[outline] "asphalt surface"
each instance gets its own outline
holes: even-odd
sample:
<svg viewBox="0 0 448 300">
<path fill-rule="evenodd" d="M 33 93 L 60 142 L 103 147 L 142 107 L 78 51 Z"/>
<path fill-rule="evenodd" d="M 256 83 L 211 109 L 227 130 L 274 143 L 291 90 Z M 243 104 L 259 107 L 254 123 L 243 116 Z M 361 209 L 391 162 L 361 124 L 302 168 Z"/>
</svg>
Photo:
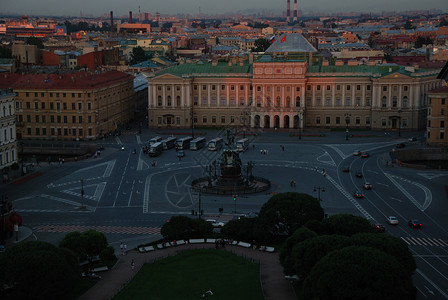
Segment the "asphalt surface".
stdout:
<svg viewBox="0 0 448 300">
<path fill-rule="evenodd" d="M 251 195 L 237 195 L 235 202 L 232 196 L 201 195 L 201 207 L 199 208 L 199 195 L 190 189 L 190 181 L 196 178 L 206 176 L 206 167 L 219 157 L 219 153 L 202 149 L 198 151 L 185 150 L 186 156 L 178 160 L 175 149 L 167 150 L 155 159 L 145 155 L 141 149 L 154 136 L 187 136 L 190 130 L 155 130 L 143 129 L 142 133 L 132 129 L 119 136 L 106 139 L 100 142 L 105 148 L 97 158 L 92 157 L 86 160 L 61 164 L 41 164 L 33 169 L 33 176 L 25 177 L 18 181 L 0 185 L 0 192 L 14 201 L 14 207 L 23 217 L 25 225 L 33 230 L 32 238 L 57 244 L 67 232 L 91 228 L 104 232 L 111 244 L 117 248 L 121 242 L 127 243 L 129 249 L 160 238 L 160 227 L 173 215 L 191 215 L 191 211 L 204 210 L 204 218 L 218 219 L 225 222 L 240 214 L 256 211 L 274 194 L 289 191 L 308 193 L 322 200 L 321 204 L 326 214 L 347 213 L 363 216 L 386 226 L 386 232 L 403 239 L 407 243 L 418 264 L 418 269 L 413 278 L 419 292 L 418 299 L 448 299 L 448 243 L 447 194 L 445 188 L 448 184 L 448 172 L 442 170 L 414 169 L 388 165 L 390 154 L 396 143 L 406 142 L 405 149 L 422 146 L 422 132 L 401 132 L 401 137 L 395 132 L 386 134 L 382 132 L 355 132 L 346 140 L 345 132 L 306 131 L 299 137 L 297 132 L 283 131 L 245 132 L 252 143 L 248 150 L 240 155 L 244 167 L 250 161 L 255 163 L 253 174 L 270 180 L 272 184 L 270 191 Z M 195 135 L 201 134 L 209 140 L 224 133 L 217 130 L 197 130 Z M 413 229 L 407 226 L 407 221 L 412 218 L 418 218 L 423 224 L 422 229 Z M 401 224 L 396 226 L 386 225 L 386 218 L 391 215 L 396 216 Z M 366 151 L 371 155 L 367 158 L 353 155 L 354 150 Z M 362 186 L 367 181 L 373 185 L 373 190 L 363 190 Z M 365 196 L 360 199 L 352 197 L 355 191 L 361 191 Z M 417 136 L 417 142 L 407 142 L 409 136 Z M 350 172 L 341 172 L 344 166 L 350 167 Z M 355 172 L 362 172 L 363 178 L 356 178 Z M 296 186 L 291 188 L 290 181 L 296 181 Z M 223 208 L 224 214 L 219 215 L 219 208 Z M 266 150 L 266 154 L 261 154 L 259 150 Z"/>
</svg>

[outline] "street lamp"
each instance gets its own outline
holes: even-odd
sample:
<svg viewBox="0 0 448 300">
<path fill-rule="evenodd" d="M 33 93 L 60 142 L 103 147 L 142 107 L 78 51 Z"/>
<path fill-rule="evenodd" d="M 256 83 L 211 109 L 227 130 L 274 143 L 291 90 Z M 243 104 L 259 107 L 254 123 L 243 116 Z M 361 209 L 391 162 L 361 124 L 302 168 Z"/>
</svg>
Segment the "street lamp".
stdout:
<svg viewBox="0 0 448 300">
<path fill-rule="evenodd" d="M 319 202 L 322 201 L 320 194 L 322 192 L 320 191 L 325 192 L 325 187 L 320 187 L 320 186 L 318 187 L 314 187 L 314 190 L 312 191 L 316 192 L 317 190 L 318 194 L 318 198 Z"/>
<path fill-rule="evenodd" d="M 398 110 L 399 118 L 398 116 L 399 121 L 398 128 L 398 136 L 401 137 L 401 114 L 402 110 L 400 109 Z"/>
<path fill-rule="evenodd" d="M 192 137 L 194 140 L 194 116 L 193 107 L 194 103 L 191 107 L 190 113 L 191 127 Z"/>
<path fill-rule="evenodd" d="M 80 181 L 81 185 L 81 204 L 80 208 L 83 209 L 85 208 L 84 201 L 84 190 L 83 186 L 84 180 L 82 177 Z"/>
<path fill-rule="evenodd" d="M 301 110 L 297 115 L 298 121 L 299 125 L 298 123 L 299 129 L 299 140 L 301 140 L 302 136 L 302 131 L 303 127 L 302 123 L 303 117 L 303 113 Z"/>
<path fill-rule="evenodd" d="M 349 134 L 349 130 L 348 128 L 350 120 L 351 114 L 346 113 L 344 116 L 345 116 L 346 126 L 346 140 L 348 140 Z"/>
</svg>

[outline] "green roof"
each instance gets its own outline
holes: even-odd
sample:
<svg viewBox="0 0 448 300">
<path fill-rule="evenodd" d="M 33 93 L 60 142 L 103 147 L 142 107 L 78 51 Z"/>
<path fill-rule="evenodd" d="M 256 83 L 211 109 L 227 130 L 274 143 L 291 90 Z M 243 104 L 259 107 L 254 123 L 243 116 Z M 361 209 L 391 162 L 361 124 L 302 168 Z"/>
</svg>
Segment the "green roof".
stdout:
<svg viewBox="0 0 448 300">
<path fill-rule="evenodd" d="M 416 69 L 412 72 L 405 69 L 405 67 L 392 64 L 386 64 L 384 65 L 376 65 L 372 66 L 368 65 L 357 65 L 353 66 L 345 65 L 339 66 L 331 65 L 327 66 L 317 65 L 309 66 L 307 70 L 307 76 L 312 77 L 328 76 L 328 73 L 334 73 L 334 76 L 355 77 L 381 77 L 389 75 L 395 73 L 397 73 L 412 77 L 418 77 L 433 76 L 435 71 L 431 70 L 421 69 Z"/>
<path fill-rule="evenodd" d="M 188 63 L 180 64 L 157 73 L 156 77 L 165 74 L 170 74 L 181 77 L 246 77 L 252 77 L 252 66 L 245 61 L 241 67 L 239 62 L 230 66 L 229 66 L 228 62 L 218 62 L 216 66 L 213 66 L 211 62 L 204 62 L 200 61 L 192 64 Z"/>
</svg>

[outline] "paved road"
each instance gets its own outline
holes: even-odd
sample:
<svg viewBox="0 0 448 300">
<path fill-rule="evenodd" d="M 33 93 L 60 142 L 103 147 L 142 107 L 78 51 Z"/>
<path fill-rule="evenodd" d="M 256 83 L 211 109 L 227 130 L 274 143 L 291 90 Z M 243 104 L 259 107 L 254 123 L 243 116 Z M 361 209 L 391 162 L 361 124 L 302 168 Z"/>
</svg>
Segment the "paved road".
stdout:
<svg viewBox="0 0 448 300">
<path fill-rule="evenodd" d="M 436 170 L 417 170 L 386 166 L 391 152 L 397 142 L 405 142 L 410 133 L 399 137 L 394 133 L 388 135 L 372 132 L 345 140 L 345 132 L 326 133 L 324 137 L 314 132 L 308 132 L 300 138 L 290 136 L 288 132 L 264 132 L 256 136 L 248 135 L 255 147 L 240 155 L 244 165 L 251 160 L 255 163 L 254 174 L 271 180 L 273 188 L 265 193 L 247 196 L 238 195 L 235 202 L 231 196 L 201 195 L 201 208 L 209 218 L 217 218 L 219 208 L 223 208 L 227 220 L 238 214 L 256 211 L 275 193 L 290 191 L 304 192 L 318 197 L 318 188 L 325 188 L 320 192 L 321 202 L 326 214 L 349 213 L 363 216 L 374 221 L 384 223 L 387 216 L 394 215 L 401 221 L 399 226 L 386 226 L 388 233 L 401 238 L 408 244 L 418 263 L 418 269 L 414 277 L 419 299 L 448 299 L 448 268 L 447 195 L 445 190 L 448 180 L 448 172 Z M 34 233 L 38 239 L 57 243 L 68 230 L 75 229 L 94 228 L 106 233 L 109 241 L 116 247 L 123 241 L 131 247 L 160 238 L 159 229 L 172 215 L 190 215 L 192 210 L 198 210 L 198 195 L 190 191 L 189 184 L 192 179 L 205 176 L 204 166 L 218 158 L 217 153 L 205 150 L 195 151 L 186 150 L 186 156 L 180 160 L 176 156 L 176 150 L 168 150 L 155 159 L 145 156 L 140 148 L 154 136 L 187 133 L 173 130 L 161 132 L 145 130 L 140 134 L 132 131 L 102 141 L 105 149 L 98 158 L 70 163 L 39 166 L 38 171 L 41 175 L 17 184 L 2 184 L 0 190 L 14 200 L 14 207 L 22 214 L 26 226 L 34 228 Z M 422 230 L 413 230 L 406 225 L 409 218 L 418 218 L 423 224 Z M 370 153 L 369 159 L 351 155 L 356 148 Z M 222 133 L 218 131 L 195 131 L 205 135 L 208 140 Z M 373 184 L 373 190 L 367 191 L 361 190 L 365 180 Z M 364 193 L 364 199 L 355 199 L 352 194 L 358 190 Z M 407 143 L 407 148 L 420 146 L 418 143 Z M 351 172 L 343 173 L 342 166 L 348 166 Z M 363 178 L 355 178 L 356 171 L 362 172 Z M 292 188 L 289 183 L 296 180 L 296 187 Z M 260 154 L 260 150 L 267 150 L 267 154 Z M 157 166 L 152 166 L 153 161 L 157 161 Z M 327 176 L 321 175 L 324 168 Z"/>
</svg>

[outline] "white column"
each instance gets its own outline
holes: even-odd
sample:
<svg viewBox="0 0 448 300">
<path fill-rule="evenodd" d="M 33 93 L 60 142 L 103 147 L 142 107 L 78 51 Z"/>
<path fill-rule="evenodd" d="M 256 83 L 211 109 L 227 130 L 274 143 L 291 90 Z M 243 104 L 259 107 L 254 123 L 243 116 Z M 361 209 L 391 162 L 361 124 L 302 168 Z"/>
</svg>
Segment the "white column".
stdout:
<svg viewBox="0 0 448 300">
<path fill-rule="evenodd" d="M 388 109 L 390 109 L 392 107 L 391 102 L 392 101 L 391 96 L 392 90 L 392 86 L 390 83 L 388 86 Z"/>
<path fill-rule="evenodd" d="M 207 84 L 207 98 L 208 96 L 207 102 L 207 106 L 210 107 L 211 97 L 211 84 Z"/>
<path fill-rule="evenodd" d="M 184 108 L 185 106 L 185 84 L 182 84 L 181 89 L 181 107 Z"/>
<path fill-rule="evenodd" d="M 315 107 L 316 106 L 315 91 L 315 86 L 313 85 L 311 85 L 312 91 L 312 107 Z"/>
<path fill-rule="evenodd" d="M 192 107 L 193 105 L 193 98 L 191 92 L 191 86 L 189 83 L 186 87 L 186 93 L 185 97 L 186 103 L 187 106 Z"/>
<path fill-rule="evenodd" d="M 239 106 L 239 84 L 235 84 L 235 88 L 236 92 L 235 101 L 236 105 Z"/>
<path fill-rule="evenodd" d="M 343 108 L 344 107 L 346 106 L 345 92 L 346 86 L 341 84 L 342 92 L 341 101 L 343 102 L 341 103 Z"/>
<path fill-rule="evenodd" d="M 221 102 L 220 97 L 221 84 L 218 84 L 217 87 L 217 97 L 216 95 L 217 100 L 216 98 L 217 103 L 217 107 L 220 107 L 220 100 Z"/>
<path fill-rule="evenodd" d="M 202 84 L 198 84 L 198 106 L 202 105 Z"/>
<path fill-rule="evenodd" d="M 226 84 L 226 106 L 228 107 L 230 104 L 230 88 L 229 84 Z"/>
<path fill-rule="evenodd" d="M 413 101 L 414 88 L 414 84 L 411 84 L 409 87 L 410 90 L 408 102 L 408 108 L 412 108 L 413 104 L 414 99 Z"/>
<path fill-rule="evenodd" d="M 402 85 L 398 85 L 399 91 L 398 101 L 398 105 L 397 105 L 400 110 L 402 107 Z"/>
<path fill-rule="evenodd" d="M 334 107 L 335 107 L 335 93 L 336 85 L 333 84 L 332 87 L 332 93 L 331 106 Z"/>
<path fill-rule="evenodd" d="M 176 107 L 175 91 L 175 86 L 173 83 L 171 86 L 171 92 L 172 104 L 172 108 Z"/>
<path fill-rule="evenodd" d="M 356 84 L 352 85 L 352 90 L 351 103 L 351 107 L 354 108 L 355 106 L 355 100 L 356 102 L 355 95 L 356 85 L 354 85 Z"/>
<path fill-rule="evenodd" d="M 361 84 L 362 91 L 361 102 L 361 106 L 364 108 L 366 105 L 366 86 L 364 83 L 362 86 Z"/>
<path fill-rule="evenodd" d="M 166 86 L 164 83 L 162 86 L 163 91 L 162 89 L 162 96 L 163 94 L 162 99 L 163 97 L 162 102 L 162 107 L 165 108 L 166 108 Z"/>
</svg>

